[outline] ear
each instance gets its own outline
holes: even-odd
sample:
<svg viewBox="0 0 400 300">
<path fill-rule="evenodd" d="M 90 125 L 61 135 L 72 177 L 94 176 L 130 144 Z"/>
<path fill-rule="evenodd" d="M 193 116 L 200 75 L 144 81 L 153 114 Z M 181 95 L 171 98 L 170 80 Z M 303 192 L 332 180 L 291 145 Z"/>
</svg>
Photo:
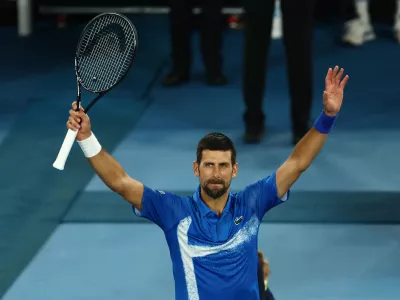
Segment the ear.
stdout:
<svg viewBox="0 0 400 300">
<path fill-rule="evenodd" d="M 199 165 L 195 160 L 193 163 L 193 169 L 195 176 L 199 177 L 200 176 L 199 171 Z"/>
<path fill-rule="evenodd" d="M 235 178 L 237 176 L 238 170 L 238 163 L 236 163 L 233 165 L 232 178 Z"/>
</svg>

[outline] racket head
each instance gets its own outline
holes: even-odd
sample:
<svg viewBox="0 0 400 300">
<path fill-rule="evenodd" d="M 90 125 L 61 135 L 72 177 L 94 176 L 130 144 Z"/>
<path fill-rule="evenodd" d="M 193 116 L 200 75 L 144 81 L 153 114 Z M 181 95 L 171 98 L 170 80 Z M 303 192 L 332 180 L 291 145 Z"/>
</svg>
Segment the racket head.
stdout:
<svg viewBox="0 0 400 300">
<path fill-rule="evenodd" d="M 77 47 L 75 57 L 75 70 L 78 82 L 86 90 L 93 93 L 104 93 L 111 89 L 121 82 L 130 69 L 136 54 L 138 43 L 138 36 L 136 28 L 133 24 L 126 16 L 116 13 L 102 13 L 94 18 L 86 25 L 81 34 Z"/>
</svg>

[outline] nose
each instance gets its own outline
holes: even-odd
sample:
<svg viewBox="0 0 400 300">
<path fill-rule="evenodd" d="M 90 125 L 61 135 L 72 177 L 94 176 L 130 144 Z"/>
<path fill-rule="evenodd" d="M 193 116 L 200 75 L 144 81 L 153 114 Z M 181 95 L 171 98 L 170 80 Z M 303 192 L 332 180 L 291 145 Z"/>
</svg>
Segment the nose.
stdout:
<svg viewBox="0 0 400 300">
<path fill-rule="evenodd" d="M 213 174 L 213 178 L 218 179 L 220 179 L 220 171 L 218 167 L 216 167 L 215 169 L 214 167 Z"/>
</svg>

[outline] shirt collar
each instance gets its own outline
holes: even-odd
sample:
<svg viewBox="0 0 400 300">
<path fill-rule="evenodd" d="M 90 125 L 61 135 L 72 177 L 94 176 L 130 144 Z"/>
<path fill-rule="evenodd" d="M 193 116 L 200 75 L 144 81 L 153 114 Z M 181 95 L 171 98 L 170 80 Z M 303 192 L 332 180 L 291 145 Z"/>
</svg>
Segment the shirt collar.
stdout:
<svg viewBox="0 0 400 300">
<path fill-rule="evenodd" d="M 201 217 L 204 217 L 211 212 L 213 212 L 205 203 L 201 198 L 201 187 L 199 186 L 193 196 L 193 198 L 196 203 L 200 213 Z M 229 193 L 228 199 L 226 204 L 223 210 L 223 214 L 224 213 L 229 210 L 231 203 L 231 193 Z"/>
</svg>

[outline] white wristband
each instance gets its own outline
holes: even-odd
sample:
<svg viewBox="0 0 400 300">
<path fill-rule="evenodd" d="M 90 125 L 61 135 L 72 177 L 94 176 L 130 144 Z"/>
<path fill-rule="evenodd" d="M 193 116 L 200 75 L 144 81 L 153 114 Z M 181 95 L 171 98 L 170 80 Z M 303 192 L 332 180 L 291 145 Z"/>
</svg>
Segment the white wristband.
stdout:
<svg viewBox="0 0 400 300">
<path fill-rule="evenodd" d="M 90 137 L 84 140 L 78 142 L 85 156 L 85 157 L 90 158 L 96 155 L 100 152 L 102 148 L 100 144 L 95 136 L 92 132 Z"/>
</svg>

